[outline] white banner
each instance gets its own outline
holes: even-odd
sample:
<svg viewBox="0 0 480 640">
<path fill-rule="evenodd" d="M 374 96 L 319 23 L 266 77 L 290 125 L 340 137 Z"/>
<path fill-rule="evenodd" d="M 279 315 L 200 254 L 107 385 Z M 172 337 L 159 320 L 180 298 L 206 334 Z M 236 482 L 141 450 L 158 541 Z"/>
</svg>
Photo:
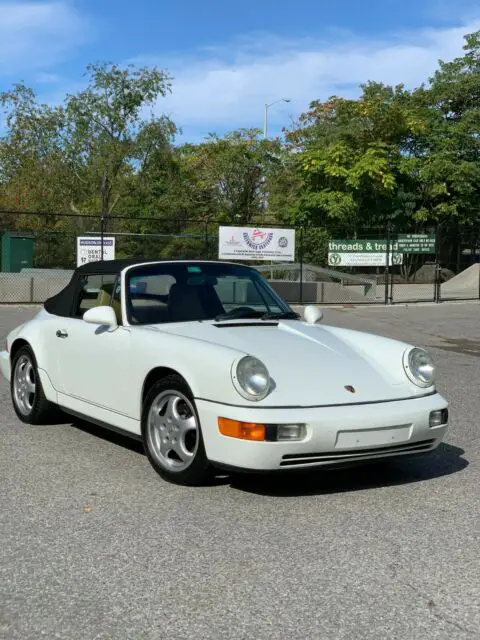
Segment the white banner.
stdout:
<svg viewBox="0 0 480 640">
<path fill-rule="evenodd" d="M 328 257 L 328 264 L 333 267 L 348 266 L 386 266 L 386 253 L 376 253 L 366 252 L 362 253 L 358 252 L 357 253 L 349 252 L 345 253 L 337 252 L 329 252 Z M 403 262 L 403 254 L 399 253 L 389 254 L 389 265 L 401 265 Z"/>
<path fill-rule="evenodd" d="M 257 260 L 289 262 L 295 261 L 295 230 L 288 229 L 243 227 L 219 227 L 219 250 L 218 255 L 219 259 L 250 260 Z"/>
<path fill-rule="evenodd" d="M 101 252 L 102 241 L 101 237 L 93 237 L 77 237 L 77 267 L 90 262 L 99 261 L 102 259 Z M 115 259 L 115 237 L 103 237 L 103 260 L 111 260 Z"/>
</svg>

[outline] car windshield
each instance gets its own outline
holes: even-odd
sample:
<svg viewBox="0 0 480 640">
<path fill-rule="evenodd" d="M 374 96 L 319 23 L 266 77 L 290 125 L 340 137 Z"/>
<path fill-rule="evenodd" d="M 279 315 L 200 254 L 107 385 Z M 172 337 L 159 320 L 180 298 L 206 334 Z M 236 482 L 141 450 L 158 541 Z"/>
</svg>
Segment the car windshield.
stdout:
<svg viewBox="0 0 480 640">
<path fill-rule="evenodd" d="M 246 318 L 294 318 L 298 316 L 274 290 L 260 273 L 254 269 L 246 266 L 222 263 L 178 262 L 139 266 L 129 270 L 126 275 L 127 309 L 128 319 L 131 324 L 150 324 L 207 320 L 215 320 L 222 322 L 235 319 Z"/>
</svg>

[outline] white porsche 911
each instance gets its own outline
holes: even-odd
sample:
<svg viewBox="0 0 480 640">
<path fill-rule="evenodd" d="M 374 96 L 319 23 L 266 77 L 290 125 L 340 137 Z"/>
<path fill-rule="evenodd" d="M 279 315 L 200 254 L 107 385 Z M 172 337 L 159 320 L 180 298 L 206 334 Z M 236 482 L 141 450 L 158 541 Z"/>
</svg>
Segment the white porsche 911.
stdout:
<svg viewBox="0 0 480 640">
<path fill-rule="evenodd" d="M 243 265 L 213 261 L 157 261 L 114 260 L 86 264 L 76 269 L 68 286 L 47 301 L 36 317 L 11 331 L 0 360 L 3 375 L 10 381 L 11 396 L 16 415 L 25 423 L 40 424 L 53 407 L 70 414 L 141 440 L 151 465 L 166 480 L 192 485 L 204 482 L 213 469 L 268 471 L 312 468 L 430 452 L 440 444 L 448 427 L 448 404 L 435 388 L 435 366 L 429 354 L 416 346 L 374 335 L 320 324 L 322 313 L 315 307 L 307 307 L 302 320 L 255 269 Z"/>
</svg>

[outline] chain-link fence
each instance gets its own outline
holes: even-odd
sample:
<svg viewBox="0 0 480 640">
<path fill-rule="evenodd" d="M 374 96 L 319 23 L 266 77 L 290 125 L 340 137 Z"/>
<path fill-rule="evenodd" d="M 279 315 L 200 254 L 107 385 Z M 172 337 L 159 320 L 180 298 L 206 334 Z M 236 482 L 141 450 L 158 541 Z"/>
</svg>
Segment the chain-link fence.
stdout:
<svg viewBox="0 0 480 640">
<path fill-rule="evenodd" d="M 480 299 L 480 228 L 442 227 L 420 231 L 416 229 L 398 230 L 390 226 L 353 233 L 343 229 L 312 227 L 295 229 L 295 261 L 285 263 L 261 261 L 249 263 L 260 271 L 290 304 L 391 304 L 403 302 L 439 302 L 445 300 Z M 75 267 L 85 261 L 101 259 L 103 250 L 104 259 L 131 257 L 141 259 L 218 259 L 220 221 L 191 220 L 180 214 L 174 218 L 83 215 L 70 213 L 54 214 L 0 212 L 1 254 L 0 303 L 41 303 L 59 290 L 68 282 Z M 278 223 L 265 220 L 260 227 L 282 227 Z M 227 222 L 227 226 L 241 226 Z"/>
</svg>

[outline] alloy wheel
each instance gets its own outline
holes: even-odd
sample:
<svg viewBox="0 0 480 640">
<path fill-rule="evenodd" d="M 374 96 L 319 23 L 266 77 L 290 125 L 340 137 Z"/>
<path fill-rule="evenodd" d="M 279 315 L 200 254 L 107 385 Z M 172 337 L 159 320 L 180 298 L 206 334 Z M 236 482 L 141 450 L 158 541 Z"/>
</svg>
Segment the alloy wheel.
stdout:
<svg viewBox="0 0 480 640">
<path fill-rule="evenodd" d="M 197 451 L 199 440 L 198 425 L 194 409 L 189 399 L 178 390 L 167 390 L 158 394 L 154 399 L 149 410 L 146 427 L 147 437 L 150 451 L 160 466 L 169 471 L 180 472 L 188 468 L 194 459 Z"/>
<path fill-rule="evenodd" d="M 21 414 L 27 417 L 31 412 L 35 403 L 36 385 L 36 379 L 35 370 L 32 362 L 27 355 L 22 355 L 16 363 L 14 371 L 13 389 L 15 402 Z"/>
</svg>

